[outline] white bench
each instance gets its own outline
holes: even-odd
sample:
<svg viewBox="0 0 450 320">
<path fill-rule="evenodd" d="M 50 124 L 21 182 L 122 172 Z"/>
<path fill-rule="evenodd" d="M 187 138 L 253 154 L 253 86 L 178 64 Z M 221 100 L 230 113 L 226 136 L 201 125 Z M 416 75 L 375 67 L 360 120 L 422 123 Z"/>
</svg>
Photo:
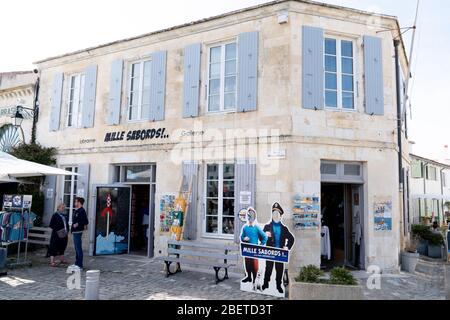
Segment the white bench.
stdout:
<svg viewBox="0 0 450 320">
<path fill-rule="evenodd" d="M 209 244 L 197 242 L 168 240 L 168 256 L 162 257 L 157 257 L 156 260 L 164 261 L 166 270 L 166 277 L 177 274 L 182 271 L 181 268 L 181 264 L 186 265 L 201 266 L 212 267 L 215 272 L 215 280 L 216 284 L 223 281 L 228 278 L 228 268 L 236 266 L 239 258 L 238 249 L 240 248 L 236 245 L 229 245 Z M 177 264 L 175 271 L 171 271 L 170 267 L 173 262 Z M 225 272 L 223 277 L 219 277 L 219 271 L 224 268 Z"/>
<path fill-rule="evenodd" d="M 41 245 L 49 245 L 52 232 L 51 228 L 34 227 L 29 230 L 28 231 L 28 243 L 36 244 Z"/>
</svg>

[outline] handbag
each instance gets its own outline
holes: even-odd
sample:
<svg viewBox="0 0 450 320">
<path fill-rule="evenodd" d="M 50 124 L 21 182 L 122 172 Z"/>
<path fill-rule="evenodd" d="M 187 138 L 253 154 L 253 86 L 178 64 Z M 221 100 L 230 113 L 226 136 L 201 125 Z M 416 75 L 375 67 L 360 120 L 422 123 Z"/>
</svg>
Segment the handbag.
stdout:
<svg viewBox="0 0 450 320">
<path fill-rule="evenodd" d="M 59 238 L 66 238 L 68 235 L 68 233 L 66 229 L 64 228 L 55 232 L 57 233 L 57 234 Z"/>
</svg>

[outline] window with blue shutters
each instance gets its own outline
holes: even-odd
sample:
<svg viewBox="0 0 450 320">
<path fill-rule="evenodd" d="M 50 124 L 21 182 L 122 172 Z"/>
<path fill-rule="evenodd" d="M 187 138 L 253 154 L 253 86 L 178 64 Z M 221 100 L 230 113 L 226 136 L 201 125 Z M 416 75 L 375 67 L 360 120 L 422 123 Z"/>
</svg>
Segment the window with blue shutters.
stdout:
<svg viewBox="0 0 450 320">
<path fill-rule="evenodd" d="M 74 74 L 69 77 L 70 81 L 69 87 L 68 100 L 66 119 L 66 126 L 71 127 L 80 128 L 82 125 L 82 119 L 83 105 L 85 82 L 85 73 L 80 73 L 78 74 Z"/>
<path fill-rule="evenodd" d="M 238 64 L 237 57 L 237 44 L 235 40 L 230 42 L 221 44 L 209 48 L 208 59 L 207 105 L 208 112 L 212 112 L 231 111 L 236 110 L 237 102 L 237 68 Z"/>
<path fill-rule="evenodd" d="M 129 80 L 128 101 L 127 118 L 129 121 L 133 121 L 149 119 L 150 101 L 151 72 L 152 63 L 151 59 L 150 60 L 137 61 L 131 64 L 130 69 Z"/>
<path fill-rule="evenodd" d="M 355 65 L 354 61 L 355 53 L 355 46 L 352 40 L 344 39 L 333 37 L 325 37 L 324 42 L 324 63 L 325 103 L 325 107 L 332 109 L 354 110 L 356 105 L 356 98 L 355 89 L 356 85 L 355 78 Z"/>
</svg>

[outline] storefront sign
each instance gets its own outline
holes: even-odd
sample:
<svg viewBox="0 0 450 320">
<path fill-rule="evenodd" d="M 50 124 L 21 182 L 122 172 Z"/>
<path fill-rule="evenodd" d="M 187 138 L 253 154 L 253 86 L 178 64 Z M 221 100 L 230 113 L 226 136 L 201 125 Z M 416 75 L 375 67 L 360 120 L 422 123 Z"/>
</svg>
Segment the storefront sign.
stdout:
<svg viewBox="0 0 450 320">
<path fill-rule="evenodd" d="M 275 262 L 288 263 L 289 261 L 289 251 L 287 250 L 250 244 L 245 243 L 241 243 L 241 256 L 256 259 L 266 260 Z"/>
<path fill-rule="evenodd" d="M 160 129 L 132 130 L 128 131 L 110 132 L 106 133 L 104 140 L 104 142 L 125 141 L 140 141 L 156 139 L 165 139 L 169 138 L 169 135 L 165 134 L 166 128 L 158 128 Z"/>
<path fill-rule="evenodd" d="M 392 202 L 391 200 L 388 200 L 384 201 L 379 201 L 374 203 L 374 230 L 377 231 L 392 231 Z"/>
<path fill-rule="evenodd" d="M 240 204 L 243 205 L 251 205 L 251 197 L 252 193 L 248 191 L 241 191 L 240 194 Z"/>
<path fill-rule="evenodd" d="M 316 196 L 308 195 L 297 195 L 294 197 L 293 214 L 293 218 L 296 231 L 297 230 L 318 230 L 320 227 L 320 198 Z"/>
</svg>

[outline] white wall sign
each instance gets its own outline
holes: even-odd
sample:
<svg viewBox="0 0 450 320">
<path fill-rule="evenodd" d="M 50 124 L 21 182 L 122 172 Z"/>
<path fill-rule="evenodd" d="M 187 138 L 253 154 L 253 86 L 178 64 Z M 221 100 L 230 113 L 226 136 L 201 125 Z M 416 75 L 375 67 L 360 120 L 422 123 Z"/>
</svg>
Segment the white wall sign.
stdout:
<svg viewBox="0 0 450 320">
<path fill-rule="evenodd" d="M 274 150 L 269 150 L 267 153 L 267 157 L 270 159 L 285 159 L 286 157 L 286 149 L 278 149 Z"/>
<path fill-rule="evenodd" d="M 49 199 L 53 198 L 54 190 L 52 189 L 47 189 L 46 194 L 46 198 Z"/>
<path fill-rule="evenodd" d="M 249 191 L 241 191 L 240 194 L 240 204 L 243 205 L 251 205 L 251 192 Z"/>
</svg>

